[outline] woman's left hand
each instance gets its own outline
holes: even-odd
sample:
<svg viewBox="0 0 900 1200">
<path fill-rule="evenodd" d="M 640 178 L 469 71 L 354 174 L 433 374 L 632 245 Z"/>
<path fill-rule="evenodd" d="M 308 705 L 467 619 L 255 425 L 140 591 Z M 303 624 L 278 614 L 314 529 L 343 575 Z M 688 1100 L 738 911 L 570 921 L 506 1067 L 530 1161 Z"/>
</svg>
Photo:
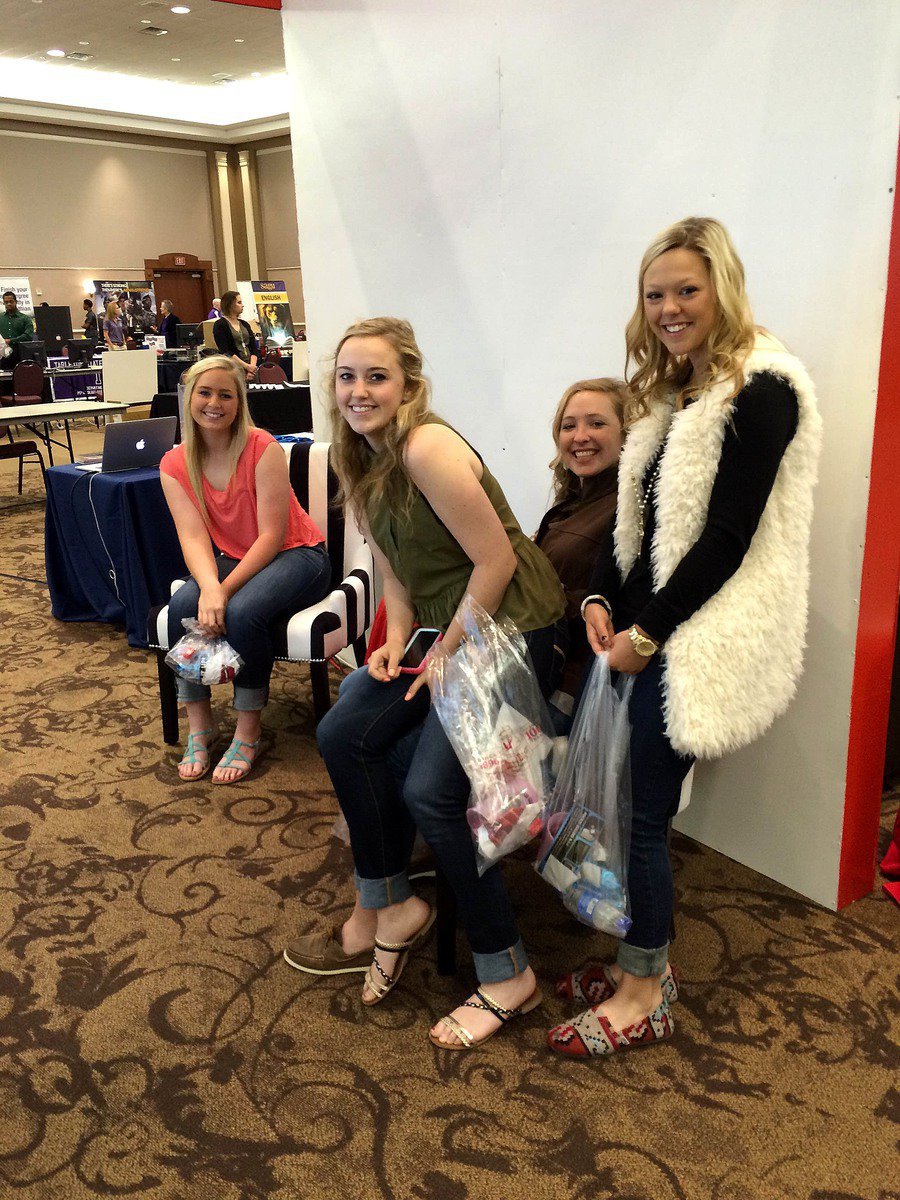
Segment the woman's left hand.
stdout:
<svg viewBox="0 0 900 1200">
<path fill-rule="evenodd" d="M 638 655 L 632 644 L 627 630 L 616 634 L 613 638 L 608 654 L 608 663 L 610 670 L 632 675 L 640 674 L 649 664 L 652 658 Z"/>
</svg>

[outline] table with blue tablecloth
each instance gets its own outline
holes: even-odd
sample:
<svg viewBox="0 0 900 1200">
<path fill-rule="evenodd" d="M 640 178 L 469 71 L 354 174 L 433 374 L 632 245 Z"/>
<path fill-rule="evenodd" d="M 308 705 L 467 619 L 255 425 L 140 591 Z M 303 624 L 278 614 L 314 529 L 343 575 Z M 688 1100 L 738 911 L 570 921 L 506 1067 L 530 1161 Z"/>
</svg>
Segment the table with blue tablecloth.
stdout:
<svg viewBox="0 0 900 1200">
<path fill-rule="evenodd" d="M 96 621 L 124 625 L 130 646 L 147 646 L 147 615 L 150 608 L 167 601 L 172 580 L 187 574 L 172 518 L 162 492 L 158 469 L 142 469 L 108 474 L 85 472 L 70 464 L 48 469 L 45 529 L 46 570 L 53 616 L 64 621 Z"/>
</svg>

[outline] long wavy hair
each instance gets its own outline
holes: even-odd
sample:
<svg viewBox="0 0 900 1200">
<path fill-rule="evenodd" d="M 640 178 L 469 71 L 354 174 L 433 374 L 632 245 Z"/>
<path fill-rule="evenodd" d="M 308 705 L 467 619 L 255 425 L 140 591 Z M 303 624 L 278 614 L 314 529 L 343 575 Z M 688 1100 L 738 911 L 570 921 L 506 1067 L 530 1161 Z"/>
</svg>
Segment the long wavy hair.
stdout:
<svg viewBox="0 0 900 1200">
<path fill-rule="evenodd" d="M 556 453 L 549 465 L 553 473 L 553 505 L 558 504 L 578 494 L 582 486 L 582 480 L 563 464 L 559 451 L 561 427 L 569 401 L 579 392 L 594 392 L 608 397 L 620 423 L 624 428 L 626 410 L 632 399 L 631 391 L 623 380 L 609 377 L 602 377 L 578 381 L 570 385 L 563 394 L 555 412 L 551 427 Z"/>
<path fill-rule="evenodd" d="M 207 454 L 207 447 L 193 417 L 191 406 L 192 393 L 200 378 L 211 370 L 222 370 L 231 377 L 238 399 L 237 413 L 230 428 L 229 461 L 229 479 L 234 473 L 241 454 L 247 443 L 249 430 L 254 427 L 249 411 L 247 400 L 246 373 L 233 359 L 225 355 L 213 355 L 194 363 L 185 374 L 181 424 L 182 437 L 189 480 L 203 517 L 207 524 L 209 520 L 203 494 L 203 467 Z"/>
<path fill-rule="evenodd" d="M 743 363 L 753 344 L 756 330 L 746 290 L 743 264 L 725 227 L 715 218 L 688 217 L 670 226 L 657 236 L 644 254 L 639 271 L 637 305 L 626 329 L 626 377 L 635 397 L 626 412 L 626 426 L 647 413 L 653 403 L 674 391 L 680 408 L 692 396 L 701 392 L 716 378 L 730 381 L 733 395 L 737 395 L 744 383 Z M 693 378 L 690 359 L 672 355 L 653 331 L 645 315 L 643 291 L 645 273 L 653 261 L 666 251 L 684 248 L 698 253 L 706 265 L 715 293 L 717 316 L 707 342 L 708 360 L 705 370 L 698 378 Z"/>
<path fill-rule="evenodd" d="M 423 359 L 410 322 L 392 317 L 377 317 L 358 322 L 347 329 L 336 347 L 325 383 L 332 428 L 332 461 L 341 484 L 341 499 L 361 514 L 366 514 L 375 500 L 383 496 L 392 509 L 408 512 L 413 496 L 408 473 L 403 462 L 404 451 L 411 432 L 424 422 L 430 410 L 430 385 L 423 373 Z M 404 393 L 399 409 L 384 433 L 382 445 L 374 451 L 363 436 L 355 433 L 341 414 L 336 401 L 335 380 L 337 358 L 346 340 L 355 337 L 379 337 L 388 342 L 397 355 L 404 379 Z"/>
</svg>

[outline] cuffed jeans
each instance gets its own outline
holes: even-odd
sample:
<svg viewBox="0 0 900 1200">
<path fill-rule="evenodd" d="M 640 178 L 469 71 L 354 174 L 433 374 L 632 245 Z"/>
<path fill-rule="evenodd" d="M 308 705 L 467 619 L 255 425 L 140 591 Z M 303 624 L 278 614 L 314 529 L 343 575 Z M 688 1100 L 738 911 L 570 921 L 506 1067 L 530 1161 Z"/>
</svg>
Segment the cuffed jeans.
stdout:
<svg viewBox="0 0 900 1200">
<path fill-rule="evenodd" d="M 348 826 L 356 869 L 356 883 L 363 908 L 377 909 L 403 901 L 413 895 L 406 871 L 416 827 L 428 843 L 455 893 L 460 919 L 471 944 L 477 976 L 482 983 L 500 982 L 522 972 L 528 964 L 499 866 L 495 865 L 479 877 L 472 836 L 466 818 L 470 783 L 430 703 L 428 688 L 423 686 L 411 701 L 403 699 L 415 676 L 405 675 L 388 682 L 376 681 L 362 667 L 343 683 L 337 703 L 318 724 L 317 739 Z M 541 687 L 549 688 L 554 628 L 550 627 L 526 636 Z"/>
<path fill-rule="evenodd" d="M 663 693 L 664 659 L 656 654 L 645 669 L 635 677 L 629 711 L 632 729 L 630 749 L 632 792 L 632 817 L 628 880 L 632 925 L 619 947 L 617 961 L 623 970 L 640 977 L 661 975 L 667 963 L 674 897 L 673 880 L 667 842 L 668 823 L 678 811 L 682 785 L 694 761 L 694 757 L 677 754 L 666 735 L 663 711 Z"/>
<path fill-rule="evenodd" d="M 234 681 L 234 708 L 239 711 L 256 711 L 262 709 L 268 701 L 269 682 L 275 658 L 271 632 L 272 624 L 281 616 L 316 603 L 326 595 L 330 587 L 331 567 L 327 551 L 321 546 L 297 547 L 283 551 L 245 583 L 228 601 L 225 613 L 226 638 L 244 662 Z M 190 577 L 171 598 L 168 611 L 169 646 L 173 646 L 184 634 L 182 618 L 197 617 L 200 589 Z M 176 677 L 178 700 L 183 703 L 210 699 L 210 687 Z M 224 580 L 238 564 L 237 560 L 219 553 L 216 557 L 219 580 Z"/>
</svg>

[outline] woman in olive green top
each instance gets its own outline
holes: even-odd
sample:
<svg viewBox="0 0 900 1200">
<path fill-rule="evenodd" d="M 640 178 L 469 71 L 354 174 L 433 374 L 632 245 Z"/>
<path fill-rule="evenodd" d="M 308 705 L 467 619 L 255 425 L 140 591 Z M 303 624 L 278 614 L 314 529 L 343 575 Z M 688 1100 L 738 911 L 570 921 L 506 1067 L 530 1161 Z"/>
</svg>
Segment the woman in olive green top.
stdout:
<svg viewBox="0 0 900 1200">
<path fill-rule="evenodd" d="M 351 326 L 338 345 L 330 387 L 334 431 L 333 454 L 345 497 L 369 540 L 384 582 L 388 640 L 345 684 L 335 706 L 318 725 L 318 742 L 349 828 L 362 910 L 375 910 L 375 948 L 362 995 L 364 1005 L 380 1003 L 398 981 L 410 949 L 429 929 L 435 914 L 410 888 L 406 870 L 416 826 L 422 832 L 455 892 L 460 917 L 471 944 L 480 986 L 476 994 L 431 1029 L 431 1041 L 457 1051 L 474 1047 L 498 1030 L 512 1015 L 535 1008 L 542 998 L 526 957 L 498 867 L 479 875 L 466 813 L 470 784 L 429 702 L 429 669 L 417 676 L 400 673 L 399 664 L 415 621 L 441 629 L 444 635 L 438 653 L 453 654 L 463 636 L 454 615 L 466 592 L 491 613 L 509 616 L 526 637 L 542 688 L 550 690 L 555 624 L 565 611 L 561 586 L 546 557 L 522 533 L 498 485 L 476 452 L 451 428 L 431 414 L 422 358 L 409 323 L 382 317 Z M 372 944 L 371 921 L 352 918 L 333 937 L 335 958 L 351 971 Z"/>
</svg>

